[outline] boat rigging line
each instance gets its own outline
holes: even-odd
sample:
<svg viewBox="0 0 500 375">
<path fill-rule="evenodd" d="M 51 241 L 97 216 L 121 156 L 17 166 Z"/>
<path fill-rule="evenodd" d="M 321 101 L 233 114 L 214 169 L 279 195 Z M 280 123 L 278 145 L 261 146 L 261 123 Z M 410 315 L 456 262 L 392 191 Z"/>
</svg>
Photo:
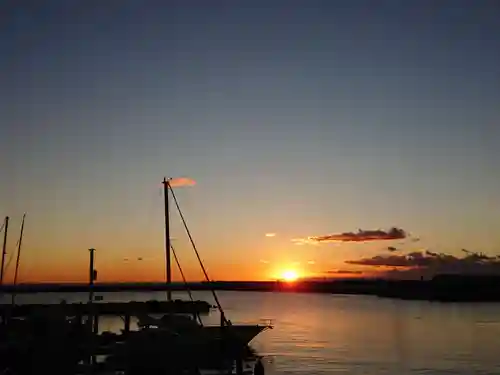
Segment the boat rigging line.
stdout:
<svg viewBox="0 0 500 375">
<path fill-rule="evenodd" d="M 194 302 L 194 299 L 190 290 L 188 284 L 181 266 L 177 256 L 174 248 L 172 244 L 171 246 L 171 250 L 174 257 L 174 259 L 178 267 L 185 286 L 191 301 Z M 199 322 L 202 327 L 203 323 L 201 318 L 198 312 L 195 312 L 195 317 Z"/>
<path fill-rule="evenodd" d="M 211 285 L 211 281 L 205 268 L 202 261 L 187 224 L 183 214 L 181 210 L 176 196 L 173 189 L 169 183 L 167 185 L 171 192 L 173 200 L 179 213 L 182 222 L 190 241 L 192 246 L 200 265 L 203 272 L 206 280 L 210 286 Z M 229 323 L 226 318 L 224 311 L 220 303 L 216 293 L 214 289 L 210 287 L 212 294 L 216 303 L 217 308 L 221 315 L 221 322 L 225 324 Z"/>
</svg>

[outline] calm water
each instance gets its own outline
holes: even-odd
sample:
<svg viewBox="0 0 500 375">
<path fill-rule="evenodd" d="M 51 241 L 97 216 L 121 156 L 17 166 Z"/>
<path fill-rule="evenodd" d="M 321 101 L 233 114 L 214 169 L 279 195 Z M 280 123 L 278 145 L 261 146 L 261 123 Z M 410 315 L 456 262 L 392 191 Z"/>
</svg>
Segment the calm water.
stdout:
<svg viewBox="0 0 500 375">
<path fill-rule="evenodd" d="M 237 292 L 219 292 L 220 299 L 227 315 L 233 322 L 257 322 L 261 319 L 272 319 L 275 328 L 262 334 L 252 342 L 255 348 L 272 359 L 271 371 L 277 374 L 398 374 L 500 374 L 500 304 L 439 304 L 416 301 L 385 300 L 367 296 L 342 296 L 319 294 L 292 294 Z M 62 297 L 69 301 L 84 301 L 86 294 L 61 295 L 47 294 L 18 296 L 19 303 L 58 302 Z M 103 293 L 106 301 L 165 299 L 165 293 Z M 111 319 L 102 320 L 101 329 L 117 331 L 122 328 L 122 321 Z M 210 293 L 203 292 L 193 295 L 198 299 L 212 301 Z M 218 314 L 214 313 L 204 321 L 218 323 Z"/>
</svg>

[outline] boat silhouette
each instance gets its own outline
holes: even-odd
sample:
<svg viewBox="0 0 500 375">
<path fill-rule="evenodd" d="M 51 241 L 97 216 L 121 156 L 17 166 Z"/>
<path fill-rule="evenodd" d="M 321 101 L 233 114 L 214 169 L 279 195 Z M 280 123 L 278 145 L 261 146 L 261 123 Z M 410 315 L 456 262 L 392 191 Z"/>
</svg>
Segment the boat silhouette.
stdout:
<svg viewBox="0 0 500 375">
<path fill-rule="evenodd" d="M 175 337 L 182 337 L 184 341 L 190 341 L 212 345 L 216 343 L 237 349 L 247 345 L 258 335 L 265 330 L 272 328 L 271 324 L 234 324 L 227 318 L 215 291 L 212 287 L 211 292 L 214 298 L 221 317 L 220 325 L 204 325 L 200 316 L 196 313 L 190 315 L 173 313 L 167 313 L 160 317 L 154 317 L 148 314 L 137 314 L 139 331 L 133 334 L 149 333 L 153 330 L 157 333 L 161 332 L 168 336 Z M 194 302 L 182 269 L 175 251 L 171 243 L 170 232 L 170 221 L 169 196 L 171 195 L 205 277 L 206 281 L 210 286 L 211 281 L 197 250 L 174 191 L 170 183 L 171 179 L 164 178 L 163 183 L 164 194 L 165 238 L 166 279 L 167 293 L 167 301 L 172 301 L 171 287 L 172 281 L 171 259 L 172 255 L 178 267 L 190 298 Z"/>
</svg>

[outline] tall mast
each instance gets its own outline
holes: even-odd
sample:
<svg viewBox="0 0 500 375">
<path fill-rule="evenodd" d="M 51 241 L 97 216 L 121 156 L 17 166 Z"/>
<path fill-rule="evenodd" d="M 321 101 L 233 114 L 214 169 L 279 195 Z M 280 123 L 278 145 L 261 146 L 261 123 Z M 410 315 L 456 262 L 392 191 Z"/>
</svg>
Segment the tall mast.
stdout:
<svg viewBox="0 0 500 375">
<path fill-rule="evenodd" d="M 164 191 L 164 197 L 165 231 L 165 245 L 166 267 L 166 274 L 167 296 L 167 300 L 170 301 L 172 300 L 171 289 L 171 244 L 170 237 L 169 214 L 169 204 L 168 200 L 169 180 L 165 177 L 163 181 Z"/>
<path fill-rule="evenodd" d="M 4 236 L 2 252 L 1 264 L 0 273 L 0 285 L 3 285 L 4 271 L 5 261 L 7 242 L 8 226 L 9 222 L 9 218 L 7 215 L 5 218 L 4 232 Z"/>
<path fill-rule="evenodd" d="M 17 255 L 15 271 L 13 283 L 15 287 L 17 284 L 18 274 L 20 262 L 21 249 L 23 237 L 26 213 L 24 213 L 22 220 L 21 228 L 20 233 L 20 237 L 18 243 Z M 15 298 L 16 296 L 15 289 L 12 293 L 12 303 L 14 306 L 15 302 Z"/>
</svg>

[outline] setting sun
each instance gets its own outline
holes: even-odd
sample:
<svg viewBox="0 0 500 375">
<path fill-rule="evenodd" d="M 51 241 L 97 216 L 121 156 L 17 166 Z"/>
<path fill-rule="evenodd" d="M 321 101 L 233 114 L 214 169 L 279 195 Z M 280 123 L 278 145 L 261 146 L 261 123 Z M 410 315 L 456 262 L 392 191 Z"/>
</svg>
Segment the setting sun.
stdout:
<svg viewBox="0 0 500 375">
<path fill-rule="evenodd" d="M 282 279 L 289 282 L 294 281 L 298 279 L 298 275 L 296 271 L 292 270 L 285 270 L 281 275 Z"/>
</svg>

